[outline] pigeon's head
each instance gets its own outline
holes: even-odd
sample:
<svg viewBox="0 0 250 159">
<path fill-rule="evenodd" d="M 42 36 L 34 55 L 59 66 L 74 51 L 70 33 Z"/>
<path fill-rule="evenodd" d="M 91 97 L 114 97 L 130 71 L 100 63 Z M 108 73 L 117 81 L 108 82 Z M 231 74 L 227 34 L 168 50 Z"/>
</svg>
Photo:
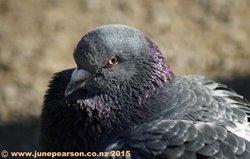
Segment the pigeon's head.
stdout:
<svg viewBox="0 0 250 159">
<path fill-rule="evenodd" d="M 97 28 L 85 34 L 78 44 L 74 53 L 74 57 L 77 67 L 72 73 L 70 83 L 69 83 L 65 93 L 66 96 L 79 89 L 84 89 L 97 92 L 108 91 L 106 92 L 115 91 L 127 88 L 142 89 L 150 89 L 155 86 L 159 85 L 165 82 L 170 78 L 172 74 L 168 66 L 166 65 L 163 57 L 157 46 L 148 39 L 145 34 L 131 27 L 123 25 L 105 25 Z"/>
</svg>

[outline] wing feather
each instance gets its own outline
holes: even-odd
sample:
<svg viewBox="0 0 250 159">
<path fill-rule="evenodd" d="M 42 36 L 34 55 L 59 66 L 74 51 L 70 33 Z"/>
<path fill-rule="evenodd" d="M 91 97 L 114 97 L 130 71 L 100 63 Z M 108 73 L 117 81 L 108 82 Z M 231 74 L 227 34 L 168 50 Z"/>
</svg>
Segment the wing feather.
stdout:
<svg viewBox="0 0 250 159">
<path fill-rule="evenodd" d="M 212 158 L 217 159 L 222 158 L 226 158 L 230 159 L 237 158 L 243 159 L 250 158 L 250 143 L 246 136 L 247 131 L 243 132 L 244 136 L 236 132 L 243 129 L 246 130 L 249 125 L 248 121 L 250 114 L 250 104 L 242 97 L 229 88 L 224 85 L 208 80 L 201 76 L 187 76 L 173 83 L 171 88 L 166 88 L 172 91 L 171 98 L 163 98 L 162 105 L 167 105 L 166 108 L 161 111 L 159 117 L 136 126 L 127 132 L 115 143 L 108 147 L 109 150 L 126 148 L 134 151 L 135 157 L 132 153 L 132 158 L 142 158 L 146 159 L 157 158 L 189 158 L 193 159 L 200 158 Z"/>
<path fill-rule="evenodd" d="M 118 145 L 123 145 L 122 147 L 120 146 L 112 147 L 112 149 L 122 149 L 123 146 L 129 149 L 135 149 L 142 154 L 149 156 L 158 156 L 158 158 L 186 158 L 189 154 L 193 159 L 196 156 L 212 157 L 217 158 L 221 157 L 228 158 L 236 158 L 246 153 L 250 155 L 245 145 L 245 144 L 249 142 L 235 135 L 222 126 L 216 125 L 213 123 L 198 122 L 179 120 L 160 120 L 156 122 L 154 121 L 155 126 L 151 127 L 152 124 L 148 123 L 137 126 L 132 130 L 131 129 L 130 134 L 125 137 L 120 137 Z M 164 123 L 165 131 L 158 131 L 158 129 L 162 130 L 163 123 Z M 140 138 L 140 140 L 135 140 L 139 136 L 145 136 Z M 151 133 L 151 136 L 147 135 Z M 143 138 L 145 140 L 141 140 Z"/>
</svg>

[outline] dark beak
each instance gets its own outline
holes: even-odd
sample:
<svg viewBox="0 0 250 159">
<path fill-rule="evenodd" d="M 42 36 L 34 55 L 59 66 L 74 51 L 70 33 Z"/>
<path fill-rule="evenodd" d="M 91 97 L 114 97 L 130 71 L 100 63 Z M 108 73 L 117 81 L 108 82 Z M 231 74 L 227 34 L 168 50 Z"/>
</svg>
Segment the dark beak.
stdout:
<svg viewBox="0 0 250 159">
<path fill-rule="evenodd" d="M 73 72 L 71 76 L 71 79 L 65 91 L 65 97 L 66 97 L 71 94 L 75 91 L 83 87 L 84 87 L 85 84 L 87 80 L 91 77 L 91 73 L 90 73 L 87 71 L 83 69 L 80 69 L 76 68 Z"/>
</svg>

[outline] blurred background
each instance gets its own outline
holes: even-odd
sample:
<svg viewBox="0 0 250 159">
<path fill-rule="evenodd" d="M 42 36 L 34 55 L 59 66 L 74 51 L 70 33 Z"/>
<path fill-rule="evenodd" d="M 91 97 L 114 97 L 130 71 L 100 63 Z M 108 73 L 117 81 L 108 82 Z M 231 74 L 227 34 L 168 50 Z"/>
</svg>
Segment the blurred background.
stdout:
<svg viewBox="0 0 250 159">
<path fill-rule="evenodd" d="M 35 150 L 38 135 L 39 121 L 44 92 L 53 73 L 75 66 L 72 55 L 74 47 L 80 38 L 88 31 L 95 27 L 106 24 L 120 23 L 132 26 L 144 32 L 159 46 L 175 73 L 180 75 L 191 74 L 199 74 L 211 79 L 215 79 L 227 84 L 249 99 L 250 95 L 250 12 L 250 0 L 160 0 L 156 1 L 148 0 L 128 0 L 124 1 L 110 0 L 22 0 L 0 0 L 0 149 L 15 150 Z"/>
</svg>

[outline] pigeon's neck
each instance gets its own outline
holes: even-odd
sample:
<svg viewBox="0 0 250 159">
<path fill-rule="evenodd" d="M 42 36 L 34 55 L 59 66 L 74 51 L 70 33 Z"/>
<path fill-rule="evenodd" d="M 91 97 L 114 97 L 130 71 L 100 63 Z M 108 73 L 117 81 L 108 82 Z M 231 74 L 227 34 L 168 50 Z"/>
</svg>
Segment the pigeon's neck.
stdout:
<svg viewBox="0 0 250 159">
<path fill-rule="evenodd" d="M 151 95 L 155 93 L 155 89 L 156 90 L 162 87 L 167 83 L 169 83 L 174 76 L 173 71 L 172 73 L 171 69 L 165 60 L 162 54 L 157 45 L 156 45 L 148 38 L 146 38 L 147 42 L 147 52 L 151 58 L 153 62 L 153 63 L 151 66 L 150 72 L 145 83 L 143 92 L 145 92 L 145 93 L 144 97 L 147 98 Z"/>
<path fill-rule="evenodd" d="M 153 61 L 155 63 L 152 66 L 152 71 L 153 79 L 155 76 L 156 80 L 163 80 L 163 84 L 164 83 L 171 79 L 172 76 L 174 75 L 170 67 L 165 60 L 162 53 L 159 49 L 157 45 L 152 42 L 149 38 L 146 38 L 147 42 L 147 50 L 146 50 L 149 55 Z"/>
<path fill-rule="evenodd" d="M 97 95 L 85 94 L 84 99 L 76 97 L 77 98 L 66 101 L 65 106 L 65 110 L 62 115 L 67 117 L 68 119 L 64 125 L 71 125 L 70 129 L 65 126 L 65 131 L 76 135 L 72 135 L 72 148 L 75 148 L 73 143 L 78 143 L 82 147 L 87 150 L 92 150 L 99 149 L 101 150 L 114 139 L 120 135 L 123 132 L 129 129 L 138 124 L 142 123 L 152 117 L 154 115 L 153 113 L 157 110 L 145 106 L 144 102 L 148 100 L 162 87 L 167 83 L 162 81 L 157 84 L 150 81 L 151 84 L 138 88 L 134 89 L 128 88 L 115 93 L 109 94 L 101 94 Z M 79 92 L 79 95 L 85 93 L 83 92 Z"/>
</svg>

